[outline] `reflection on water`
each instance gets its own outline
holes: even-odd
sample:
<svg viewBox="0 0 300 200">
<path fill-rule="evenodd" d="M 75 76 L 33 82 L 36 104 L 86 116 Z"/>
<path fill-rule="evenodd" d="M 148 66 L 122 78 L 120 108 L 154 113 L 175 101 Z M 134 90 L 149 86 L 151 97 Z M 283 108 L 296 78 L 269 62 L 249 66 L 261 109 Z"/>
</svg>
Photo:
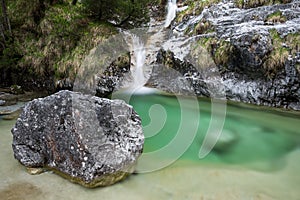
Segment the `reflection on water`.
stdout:
<svg viewBox="0 0 300 200">
<path fill-rule="evenodd" d="M 297 199 L 300 195 L 298 189 L 300 182 L 299 172 L 300 154 L 299 146 L 300 142 L 300 115 L 296 113 L 267 109 L 261 112 L 261 108 L 253 106 L 240 106 L 235 104 L 227 107 L 225 124 L 219 141 L 209 155 L 203 159 L 198 158 L 199 150 L 211 119 L 211 105 L 209 100 L 199 98 L 200 115 L 200 121 L 192 117 L 185 120 L 188 128 L 184 129 L 184 134 L 192 134 L 191 130 L 199 123 L 199 127 L 195 138 L 187 150 L 175 164 L 161 170 L 150 173 L 134 175 L 122 182 L 106 188 L 88 189 L 79 186 L 51 173 L 46 173 L 34 176 L 27 174 L 25 169 L 14 159 L 11 146 L 12 138 L 10 131 L 15 121 L 5 121 L 0 119 L 0 193 L 1 199 L 111 199 L 208 199 L 279 199 Z M 142 118 L 146 137 L 144 153 L 158 150 L 168 144 L 178 133 L 182 112 L 186 112 L 188 116 L 192 116 L 199 111 L 191 106 L 187 97 L 186 104 L 180 107 L 176 97 L 150 94 L 131 96 L 130 103 Z M 153 110 L 149 114 L 149 109 L 154 105 Z M 157 124 L 157 126 L 151 126 L 151 122 Z M 169 159 L 167 154 L 163 159 Z"/>
</svg>

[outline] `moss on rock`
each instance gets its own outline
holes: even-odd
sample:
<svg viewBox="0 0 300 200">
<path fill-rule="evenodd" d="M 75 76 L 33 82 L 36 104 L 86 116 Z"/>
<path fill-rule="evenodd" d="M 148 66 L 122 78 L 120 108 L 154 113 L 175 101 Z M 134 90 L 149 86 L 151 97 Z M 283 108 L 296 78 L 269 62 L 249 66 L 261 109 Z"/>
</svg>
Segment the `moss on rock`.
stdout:
<svg viewBox="0 0 300 200">
<path fill-rule="evenodd" d="M 281 3 L 279 4 L 284 4 L 292 2 L 292 0 L 246 0 L 248 1 L 244 0 L 235 0 L 235 2 L 236 6 L 240 8 L 244 8 L 248 9 L 249 8 L 253 8 L 262 6 L 278 4 Z"/>
<path fill-rule="evenodd" d="M 185 3 L 188 7 L 189 8 L 179 13 L 176 19 L 178 23 L 179 22 L 182 21 L 186 18 L 187 18 L 192 15 L 198 15 L 203 11 L 205 7 L 208 7 L 212 5 L 220 2 L 222 0 L 187 0 Z"/>
</svg>

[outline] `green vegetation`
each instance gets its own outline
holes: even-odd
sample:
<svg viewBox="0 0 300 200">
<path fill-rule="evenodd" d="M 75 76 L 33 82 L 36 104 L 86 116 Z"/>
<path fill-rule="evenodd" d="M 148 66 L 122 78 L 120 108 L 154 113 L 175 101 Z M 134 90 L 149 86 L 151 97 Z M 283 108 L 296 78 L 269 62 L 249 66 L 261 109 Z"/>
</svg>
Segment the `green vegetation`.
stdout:
<svg viewBox="0 0 300 200">
<path fill-rule="evenodd" d="M 219 3 L 222 0 L 189 0 L 184 3 L 189 6 L 188 7 L 187 9 L 179 13 L 176 18 L 177 22 L 180 22 L 192 15 L 194 16 L 202 14 L 201 13 L 205 7 L 210 7 L 211 5 Z M 186 29 L 186 34 L 195 35 L 210 33 L 210 32 L 214 31 L 214 28 L 210 21 L 207 21 L 207 20 L 203 18 L 198 23 L 198 24 L 191 28 Z"/>
<path fill-rule="evenodd" d="M 273 78 L 284 66 L 289 56 L 295 56 L 298 51 L 299 53 L 300 43 L 300 34 L 298 33 L 289 34 L 285 37 L 281 37 L 278 32 L 274 29 L 270 30 L 270 35 L 272 39 L 272 44 L 273 48 L 271 52 L 263 58 L 263 67 L 268 78 Z M 199 45 L 203 48 L 207 49 L 214 61 L 216 65 L 221 65 L 226 68 L 229 63 L 231 58 L 235 53 L 235 47 L 228 41 L 218 39 L 214 37 L 209 37 L 207 38 L 201 38 L 199 41 Z M 296 66 L 297 69 L 300 73 L 300 66 Z M 254 36 L 253 40 L 256 40 L 256 36 Z"/>
<path fill-rule="evenodd" d="M 50 78 L 57 79 L 74 78 L 79 68 L 84 57 L 88 54 L 90 50 L 98 45 L 110 36 L 117 33 L 116 26 L 121 26 L 127 28 L 140 25 L 148 20 L 147 7 L 148 0 L 136 1 L 132 0 L 128 1 L 115 0 L 111 1 L 105 0 L 82 0 L 81 3 L 74 0 L 6 0 L 7 9 L 7 13 L 11 23 L 11 34 L 9 34 L 8 25 L 4 34 L 0 39 L 1 44 L 0 49 L 0 70 L 3 75 L 0 82 L 4 85 L 9 86 L 15 84 L 22 86 L 25 78 L 27 81 L 39 79 L 41 83 Z M 6 25 L 1 21 L 1 25 Z"/>
<path fill-rule="evenodd" d="M 284 4 L 292 2 L 292 0 L 247 0 L 249 1 L 241 0 L 235 0 L 235 3 L 237 7 L 242 8 L 253 8 L 263 6 L 277 4 Z"/>
<path fill-rule="evenodd" d="M 285 63 L 287 60 L 289 55 L 293 56 L 299 51 L 300 43 L 300 36 L 297 32 L 297 34 L 290 34 L 284 37 L 281 37 L 278 32 L 274 29 L 273 28 L 270 32 L 270 33 L 272 40 L 273 49 L 271 53 L 267 56 L 264 62 L 263 66 L 266 71 L 267 76 L 270 78 L 274 77 L 278 71 L 284 67 Z"/>
<path fill-rule="evenodd" d="M 278 23 L 283 23 L 287 21 L 287 20 L 285 16 L 284 17 L 281 11 L 277 11 L 273 13 L 268 16 L 267 16 L 266 20 L 267 22 Z"/>
<path fill-rule="evenodd" d="M 196 35 L 205 34 L 211 32 L 215 31 L 214 30 L 214 28 L 210 21 L 207 21 L 204 17 L 195 27 L 193 31 L 193 34 Z"/>
<path fill-rule="evenodd" d="M 149 20 L 147 5 L 151 0 L 137 0 L 139 1 L 131 0 L 82 0 L 82 4 L 86 13 L 91 17 L 95 19 L 113 21 L 117 25 L 122 27 L 125 23 L 127 26 L 132 25 L 139 25 Z M 133 20 L 134 24 L 130 24 Z"/>
<path fill-rule="evenodd" d="M 49 4 L 40 5 L 38 1 L 33 1 L 31 6 L 25 5 L 30 3 L 23 1 L 17 1 L 19 5 L 13 5 L 10 11 L 12 16 L 18 16 L 12 19 L 13 31 L 13 41 L 8 48 L 4 49 L 4 53 L 11 48 L 13 49 L 7 59 L 15 58 L 19 58 L 12 63 L 17 70 L 33 77 L 35 76 L 47 78 L 55 75 L 55 78 L 62 79 L 68 77 L 74 78 L 76 71 L 80 66 L 80 61 L 88 51 L 96 45 L 102 40 L 112 34 L 116 33 L 113 26 L 109 25 L 105 22 L 96 22 L 82 14 L 82 5 L 79 4 L 75 6 L 70 4 L 70 2 L 63 2 L 51 5 Z M 28 10 L 28 16 L 16 15 L 14 13 L 19 11 L 20 5 Z M 17 56 L 11 53 L 16 52 Z M 20 80 L 13 80 L 14 83 Z M 4 65 L 4 67 L 12 67 L 10 66 Z"/>
<path fill-rule="evenodd" d="M 293 34 L 288 34 L 286 37 L 285 35 L 284 42 L 287 46 L 288 44 L 289 50 L 290 55 L 295 56 L 298 51 L 299 53 L 300 49 L 300 34 L 298 33 L 291 33 Z"/>
<path fill-rule="evenodd" d="M 215 63 L 215 64 L 224 66 L 226 69 L 226 65 L 228 65 L 231 57 L 233 56 L 235 48 L 234 47 L 229 41 L 226 41 L 222 39 L 218 39 L 214 37 L 210 37 L 212 38 L 203 38 L 199 40 L 199 44 L 209 52 L 210 52 L 211 55 Z"/>
<path fill-rule="evenodd" d="M 187 5 L 188 5 L 188 9 L 187 9 L 183 11 L 178 14 L 177 21 L 182 21 L 187 17 L 191 15 L 198 15 L 202 12 L 205 7 L 210 7 L 211 5 L 219 3 L 222 0 L 188 0 L 184 3 Z"/>
<path fill-rule="evenodd" d="M 296 52 L 299 52 L 300 42 L 300 38 L 299 34 L 289 34 L 285 37 L 281 37 L 276 30 L 271 30 L 270 34 L 272 41 L 273 50 L 267 55 L 263 59 L 263 67 L 265 71 L 267 77 L 273 78 L 285 64 L 289 56 L 295 56 Z M 235 55 L 235 47 L 228 41 L 223 40 L 215 37 L 206 37 L 199 40 L 199 44 L 206 49 L 210 53 L 216 65 L 222 65 L 226 70 L 226 65 L 230 64 L 231 57 Z M 189 16 L 194 15 L 199 15 L 203 10 L 207 6 L 208 7 L 219 2 L 218 0 L 208 1 L 195 1 L 189 0 L 185 3 L 190 7 L 188 9 L 181 12 L 177 18 L 177 21 L 182 21 L 187 20 Z M 235 4 L 239 7 L 244 9 L 268 5 L 290 3 L 292 0 L 251 0 L 247 1 L 243 0 L 235 0 Z M 195 35 L 206 34 L 214 31 L 214 27 L 209 21 L 205 19 L 201 19 L 197 25 L 186 30 L 186 34 L 191 34 Z M 284 23 L 288 20 L 281 11 L 277 11 L 272 13 L 265 18 L 265 22 L 274 23 Z M 253 42 L 257 39 L 255 35 L 253 38 Z M 297 68 L 300 72 L 300 68 L 298 65 Z"/>
<path fill-rule="evenodd" d="M 226 66 L 228 64 L 230 59 L 234 54 L 233 55 L 234 50 L 234 46 L 229 42 L 224 40 L 219 40 L 217 44 L 216 43 L 217 47 L 214 54 L 214 58 L 215 62 L 217 65 L 221 65 Z"/>
</svg>

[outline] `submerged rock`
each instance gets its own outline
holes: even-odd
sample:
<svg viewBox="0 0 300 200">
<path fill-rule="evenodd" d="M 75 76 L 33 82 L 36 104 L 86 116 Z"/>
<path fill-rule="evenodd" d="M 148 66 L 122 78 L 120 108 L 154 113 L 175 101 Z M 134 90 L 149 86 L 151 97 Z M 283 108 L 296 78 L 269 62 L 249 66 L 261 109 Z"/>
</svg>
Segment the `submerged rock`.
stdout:
<svg viewBox="0 0 300 200">
<path fill-rule="evenodd" d="M 0 106 L 1 106 L 5 105 L 6 101 L 0 99 Z"/>
<path fill-rule="evenodd" d="M 218 140 L 215 146 L 214 145 L 214 150 L 215 150 L 221 153 L 224 152 L 225 152 L 231 148 L 234 144 L 238 142 L 239 138 L 238 134 L 237 133 L 232 131 L 233 130 L 228 130 L 224 129 L 222 132 L 222 133 L 218 139 Z"/>
<path fill-rule="evenodd" d="M 43 168 L 52 170 L 60 175 L 84 186 L 89 187 L 105 186 L 113 184 L 123 179 L 133 171 L 138 158 L 142 152 L 143 148 L 144 138 L 140 119 L 132 107 L 120 100 L 110 100 L 68 91 L 61 91 L 46 98 L 33 100 L 27 104 L 12 130 L 13 138 L 13 149 L 15 158 L 22 164 L 29 168 Z"/>
</svg>

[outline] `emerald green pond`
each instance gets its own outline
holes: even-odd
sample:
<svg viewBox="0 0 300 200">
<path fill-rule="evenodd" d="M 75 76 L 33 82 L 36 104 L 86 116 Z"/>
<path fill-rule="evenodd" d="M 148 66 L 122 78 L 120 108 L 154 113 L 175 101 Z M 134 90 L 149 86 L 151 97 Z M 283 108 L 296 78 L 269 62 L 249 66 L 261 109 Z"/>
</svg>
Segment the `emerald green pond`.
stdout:
<svg viewBox="0 0 300 200">
<path fill-rule="evenodd" d="M 214 103 L 216 111 L 212 112 L 212 102 L 208 99 L 196 99 L 153 94 L 131 95 L 130 103 L 141 117 L 146 137 L 143 155 L 151 155 L 140 158 L 138 165 L 139 174 L 131 176 L 124 181 L 109 187 L 92 189 L 87 189 L 72 183 L 50 172 L 34 176 L 27 173 L 24 167 L 19 164 L 14 158 L 11 146 L 12 138 L 10 130 L 16 121 L 0 120 L 0 199 L 83 199 L 168 199 L 177 200 L 188 199 L 192 200 L 196 199 L 229 200 L 284 199 L 295 200 L 300 198 L 299 186 L 300 182 L 300 151 L 299 147 L 300 141 L 300 113 L 247 105 L 222 102 Z M 199 152 L 212 120 L 222 124 L 223 108 L 227 108 L 219 141 L 205 158 L 199 158 Z M 114 96 L 120 98 L 129 98 L 124 94 Z M 175 158 L 179 152 L 179 159 Z M 154 170 L 159 166 L 160 170 Z M 143 173 L 148 170 L 152 172 Z"/>
<path fill-rule="evenodd" d="M 245 166 L 259 170 L 274 170 L 283 167 L 283 163 L 281 159 L 286 155 L 300 146 L 300 113 L 294 113 L 281 110 L 270 109 L 253 106 L 242 105 L 243 107 L 233 104 L 226 106 L 226 102 L 217 103 L 222 105 L 225 112 L 224 124 L 220 138 L 221 140 L 225 137 L 233 137 L 231 142 L 222 146 L 222 144 L 217 144 L 211 152 L 204 158 L 199 159 L 198 154 L 204 138 L 207 133 L 210 124 L 217 116 L 212 116 L 211 107 L 211 101 L 208 99 L 198 99 L 199 109 L 190 106 L 194 103 L 195 99 L 184 97 L 177 98 L 173 96 L 167 96 L 154 94 L 132 95 L 129 102 L 135 109 L 140 116 L 144 127 L 152 123 L 154 127 L 149 129 L 144 129 L 144 133 L 146 137 L 144 153 L 155 151 L 167 145 L 174 138 L 181 134 L 185 135 L 190 134 L 196 129 L 196 135 L 188 149 L 182 155 L 179 159 L 196 161 L 200 163 L 225 163 Z M 182 120 L 186 124 L 185 129 L 180 130 L 180 124 Z M 182 119 L 183 111 L 186 118 Z M 166 120 L 163 125 L 161 120 Z M 165 155 L 167 159 L 171 155 Z M 179 100 L 184 103 L 179 104 Z M 218 123 L 222 123 L 221 118 Z M 199 117 L 199 119 L 193 117 Z"/>
</svg>

